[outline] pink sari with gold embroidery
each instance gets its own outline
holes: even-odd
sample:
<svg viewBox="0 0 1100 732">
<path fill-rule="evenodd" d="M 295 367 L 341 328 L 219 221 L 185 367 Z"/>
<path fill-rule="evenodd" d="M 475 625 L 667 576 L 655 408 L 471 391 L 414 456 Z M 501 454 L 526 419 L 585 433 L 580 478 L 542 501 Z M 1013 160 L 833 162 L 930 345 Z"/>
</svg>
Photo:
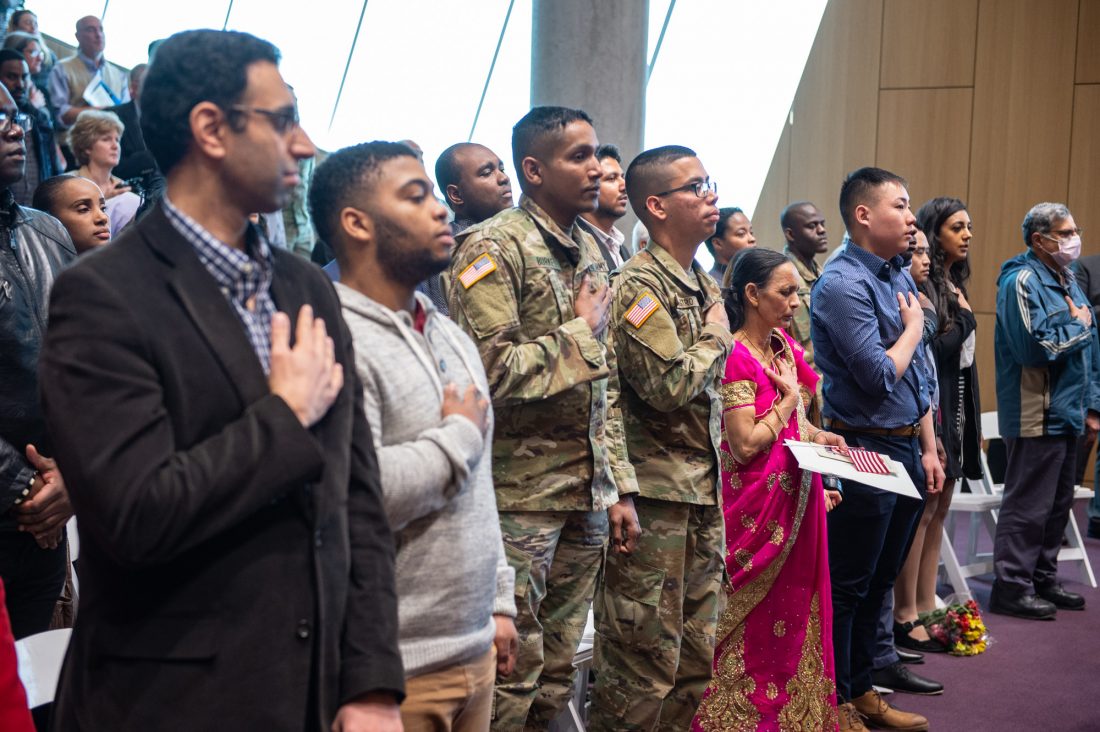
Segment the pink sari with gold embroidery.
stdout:
<svg viewBox="0 0 1100 732">
<path fill-rule="evenodd" d="M 713 675 L 692 725 L 697 732 L 736 732 L 754 730 L 836 730 L 837 724 L 830 583 L 828 565 L 825 499 L 820 476 L 800 470 L 791 452 L 783 444 L 786 439 L 809 439 L 803 406 L 815 392 L 818 377 L 804 361 L 801 347 L 781 330 L 775 330 L 771 342 L 778 357 L 794 363 L 804 399 L 775 442 L 743 466 L 734 461 L 723 430 L 721 453 L 728 570 L 727 605 L 719 621 Z M 723 411 L 752 408 L 759 420 L 779 398 L 777 390 L 749 349 L 738 341 L 729 356 L 722 384 Z"/>
</svg>

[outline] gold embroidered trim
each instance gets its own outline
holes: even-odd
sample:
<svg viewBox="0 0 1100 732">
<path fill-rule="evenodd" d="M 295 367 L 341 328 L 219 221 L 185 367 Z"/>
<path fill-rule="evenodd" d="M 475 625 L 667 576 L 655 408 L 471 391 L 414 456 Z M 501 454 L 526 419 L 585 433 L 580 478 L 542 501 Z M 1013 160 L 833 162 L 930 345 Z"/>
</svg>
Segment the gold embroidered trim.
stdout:
<svg viewBox="0 0 1100 732">
<path fill-rule="evenodd" d="M 784 539 L 784 528 L 774 519 L 769 521 L 766 527 L 767 531 L 771 533 L 770 542 L 771 543 L 777 546 L 781 546 Z"/>
<path fill-rule="evenodd" d="M 812 598 L 809 620 L 796 675 L 787 682 L 786 689 L 789 698 L 780 713 L 778 721 L 781 732 L 805 732 L 811 730 L 836 729 L 838 723 L 836 707 L 830 701 L 835 689 L 835 683 L 826 675 L 823 654 L 819 596 L 816 592 Z"/>
<path fill-rule="evenodd" d="M 744 656 L 744 638 L 745 628 L 742 624 L 734 632 L 720 654 L 715 665 L 715 672 L 696 714 L 696 720 L 705 732 L 755 732 L 762 716 L 749 697 L 756 691 L 756 682 L 746 671 Z"/>
<path fill-rule="evenodd" d="M 720 385 L 719 392 L 722 399 L 724 409 L 737 408 L 755 404 L 756 384 L 751 380 L 741 380 Z"/>
<path fill-rule="evenodd" d="M 767 594 L 784 564 L 793 546 L 794 539 L 798 534 L 808 500 L 812 483 L 812 474 L 808 471 L 802 471 L 797 507 L 789 534 L 778 555 L 760 574 L 738 591 L 730 595 L 725 609 L 719 619 L 717 638 L 722 639 L 742 625 L 746 617 Z"/>
</svg>

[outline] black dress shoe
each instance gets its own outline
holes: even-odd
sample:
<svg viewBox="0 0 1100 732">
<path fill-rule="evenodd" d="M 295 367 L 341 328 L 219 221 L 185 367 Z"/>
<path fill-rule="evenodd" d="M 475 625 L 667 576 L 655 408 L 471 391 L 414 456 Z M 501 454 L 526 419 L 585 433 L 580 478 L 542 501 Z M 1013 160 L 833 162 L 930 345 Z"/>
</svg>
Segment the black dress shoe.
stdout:
<svg viewBox="0 0 1100 732">
<path fill-rule="evenodd" d="M 916 674 L 903 664 L 899 662 L 885 668 L 872 671 L 872 684 L 887 687 L 897 692 L 921 695 L 937 695 L 943 693 L 943 684 Z"/>
<path fill-rule="evenodd" d="M 895 647 L 899 647 L 926 653 L 942 653 L 948 651 L 943 644 L 933 639 L 921 640 L 913 638 L 909 633 L 917 626 L 917 622 L 912 621 L 904 623 L 899 623 L 895 620 L 893 628 Z"/>
<path fill-rule="evenodd" d="M 1026 619 L 1047 620 L 1054 620 L 1058 609 L 1054 604 L 1033 594 L 1027 594 L 1013 595 L 1001 590 L 995 582 L 991 594 L 990 611 L 994 613 L 1012 616 Z"/>
<path fill-rule="evenodd" d="M 1036 593 L 1038 597 L 1043 599 L 1054 605 L 1056 608 L 1070 610 L 1085 610 L 1085 599 L 1082 595 L 1065 590 L 1063 586 L 1059 583 L 1054 584 L 1042 587 L 1036 585 Z"/>
<path fill-rule="evenodd" d="M 902 663 L 913 665 L 924 664 L 924 659 L 923 654 L 916 652 L 909 651 L 899 647 L 895 647 L 895 651 Z"/>
</svg>

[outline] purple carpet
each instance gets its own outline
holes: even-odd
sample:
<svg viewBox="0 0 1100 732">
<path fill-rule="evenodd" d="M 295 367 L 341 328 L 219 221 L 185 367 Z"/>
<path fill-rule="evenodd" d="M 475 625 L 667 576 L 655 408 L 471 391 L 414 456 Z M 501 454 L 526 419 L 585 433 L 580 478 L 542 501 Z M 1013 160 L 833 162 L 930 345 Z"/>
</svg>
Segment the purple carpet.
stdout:
<svg viewBox="0 0 1100 732">
<path fill-rule="evenodd" d="M 1078 570 L 1081 565 L 1075 562 L 1059 569 L 1066 589 L 1084 594 L 1088 604 L 1084 612 L 1060 611 L 1054 622 L 1029 621 L 988 613 L 988 607 L 992 575 L 968 579 L 994 642 L 982 656 L 956 657 L 945 654 L 927 654 L 925 664 L 910 667 L 915 671 L 944 683 L 945 691 L 942 696 L 925 697 L 896 693 L 885 698 L 897 707 L 925 715 L 936 732 L 1013 732 L 1017 730 L 1058 730 L 1062 732 L 1097 732 L 1100 726 L 1100 591 L 1087 586 Z M 1084 539 L 1094 571 L 1100 571 L 1100 540 Z M 965 547 L 966 519 L 957 522 L 955 548 Z M 1082 500 L 1074 506 L 1082 536 L 1087 524 Z"/>
</svg>

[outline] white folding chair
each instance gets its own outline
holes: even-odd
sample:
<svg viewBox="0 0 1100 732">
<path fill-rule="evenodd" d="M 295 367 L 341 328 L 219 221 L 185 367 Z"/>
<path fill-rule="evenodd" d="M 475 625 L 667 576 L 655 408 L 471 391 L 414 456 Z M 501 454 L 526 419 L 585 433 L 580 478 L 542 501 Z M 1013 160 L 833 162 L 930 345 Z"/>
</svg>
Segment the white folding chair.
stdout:
<svg viewBox="0 0 1100 732">
<path fill-rule="evenodd" d="M 577 670 L 572 694 L 566 709 L 551 723 L 548 732 L 586 732 L 588 679 L 593 657 L 594 633 L 594 618 L 590 608 L 583 634 L 572 664 Z"/>
<path fill-rule="evenodd" d="M 53 701 L 61 668 L 72 631 L 67 628 L 44 632 L 23 638 L 15 643 L 19 676 L 27 695 L 29 708 L 35 708 Z"/>
<path fill-rule="evenodd" d="M 1082 579 L 1095 589 L 1098 585 L 1073 512 L 1071 511 L 1065 532 L 1067 545 L 1060 550 L 1058 557 L 1059 564 L 1073 562 L 1079 563 Z M 989 468 L 986 452 L 984 448 L 979 453 L 984 476 L 977 481 L 967 479 L 972 492 L 989 496 L 1000 496 L 1004 489 L 1003 484 L 993 482 Z M 982 413 L 981 418 L 983 438 L 987 440 L 1001 439 L 996 411 Z M 1074 500 L 1090 500 L 1094 492 L 1081 486 L 1075 486 Z M 976 527 L 971 523 L 971 548 L 976 544 Z M 997 518 L 997 509 L 990 511 L 994 524 Z"/>
</svg>

